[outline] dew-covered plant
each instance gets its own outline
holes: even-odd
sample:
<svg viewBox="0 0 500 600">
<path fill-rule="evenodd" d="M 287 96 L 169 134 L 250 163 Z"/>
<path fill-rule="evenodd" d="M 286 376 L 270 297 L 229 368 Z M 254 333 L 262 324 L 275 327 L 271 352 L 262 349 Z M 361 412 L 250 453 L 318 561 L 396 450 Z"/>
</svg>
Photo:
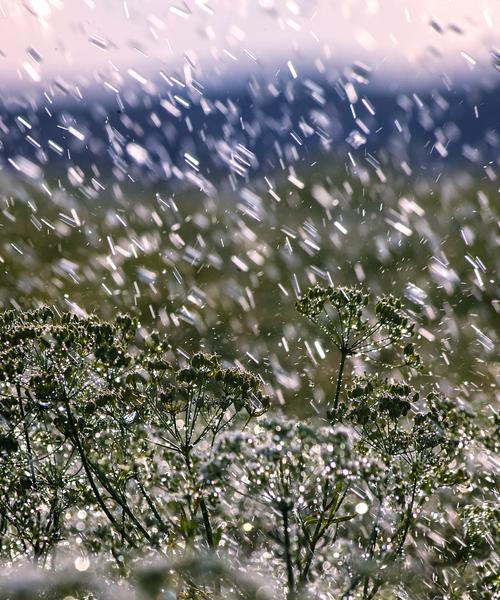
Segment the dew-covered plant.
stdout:
<svg viewBox="0 0 500 600">
<path fill-rule="evenodd" d="M 205 539 L 209 549 L 213 551 L 217 548 L 223 530 L 213 527 L 206 502 L 203 483 L 199 476 L 200 461 L 210 454 L 217 436 L 240 418 L 243 428 L 253 418 L 265 412 L 268 406 L 268 400 L 260 390 L 259 380 L 254 376 L 237 368 L 223 368 L 216 356 L 198 353 L 189 360 L 186 366 L 177 369 L 162 367 L 158 372 L 155 364 L 146 388 L 141 391 L 144 410 L 142 420 L 146 423 L 150 440 L 156 450 L 151 460 L 162 457 L 166 470 L 162 477 L 162 486 L 168 481 L 170 502 L 177 498 L 177 506 L 181 510 L 179 524 L 182 533 L 186 540 L 196 537 L 199 533 L 195 516 L 201 511 Z M 145 463 L 145 469 L 151 468 Z"/>
<path fill-rule="evenodd" d="M 351 491 L 359 484 L 364 465 L 354 462 L 353 450 L 347 431 L 333 428 L 327 425 L 313 425 L 277 417 L 264 419 L 251 433 L 242 432 L 226 434 L 217 446 L 213 460 L 205 467 L 205 475 L 230 511 L 234 504 L 241 506 L 236 526 L 250 532 L 256 529 L 266 537 L 265 547 L 268 565 L 274 562 L 275 569 L 284 571 L 290 597 L 308 581 L 317 568 L 320 555 L 324 564 L 337 541 L 340 525 L 356 517 Z"/>
<path fill-rule="evenodd" d="M 258 423 L 251 432 L 229 433 L 222 437 L 212 460 L 206 466 L 205 475 L 214 487 L 216 498 L 234 515 L 240 515 L 239 528 L 247 528 L 254 544 L 262 544 L 261 568 L 268 568 L 275 576 L 278 572 L 289 599 L 307 593 L 344 598 L 373 598 L 392 589 L 404 590 L 411 573 L 429 567 L 427 543 L 418 541 L 436 534 L 429 520 L 446 511 L 445 494 L 465 486 L 474 487 L 467 457 L 477 435 L 472 414 L 457 402 L 442 395 L 435 386 L 423 393 L 412 387 L 411 378 L 423 366 L 411 340 L 414 328 L 400 301 L 391 296 L 376 299 L 372 313 L 369 294 L 353 288 L 322 288 L 316 285 L 298 301 L 298 310 L 316 324 L 339 351 L 333 398 L 325 421 L 308 424 L 276 417 Z M 351 373 L 350 382 L 346 383 L 348 360 L 355 356 L 368 359 L 371 370 L 359 375 Z M 381 376 L 384 370 L 392 377 Z M 428 573 L 430 583 L 435 575 Z"/>
<path fill-rule="evenodd" d="M 262 395 L 257 378 L 236 368 L 223 368 L 217 357 L 198 353 L 181 365 L 168 357 L 169 344 L 155 333 L 143 337 L 137 322 L 123 315 L 111 323 L 69 315 L 59 316 L 49 308 L 25 313 L 7 312 L 0 317 L 1 460 L 0 473 L 4 493 L 0 499 L 1 547 L 3 559 L 12 562 L 27 557 L 44 565 L 55 560 L 57 549 L 81 544 L 89 552 L 111 554 L 123 570 L 124 557 L 132 550 L 141 555 L 153 552 L 162 554 L 195 547 L 215 550 L 221 535 L 207 508 L 198 469 L 201 458 L 206 458 L 217 436 L 230 425 L 243 425 L 267 408 L 267 399 Z"/>
<path fill-rule="evenodd" d="M 76 552 L 105 568 L 105 581 L 118 583 L 137 569 L 135 561 L 171 560 L 168 577 L 158 573 L 141 579 L 139 588 L 155 599 L 167 590 L 177 598 L 358 598 L 495 598 L 499 514 L 494 505 L 496 479 L 490 465 L 497 447 L 493 431 L 478 428 L 478 419 L 462 401 L 443 395 L 435 383 L 423 392 L 414 376 L 422 366 L 413 344 L 414 326 L 399 300 L 387 295 L 371 304 L 369 294 L 353 288 L 322 288 L 316 285 L 299 300 L 297 309 L 322 330 L 340 354 L 332 367 L 333 390 L 330 403 L 316 418 L 297 420 L 270 409 L 258 377 L 204 352 L 179 358 L 163 336 L 145 330 L 131 317 L 119 316 L 113 322 L 58 313 L 48 308 L 24 313 L 9 311 L 0 315 L 0 478 L 4 492 L 0 498 L 0 557 L 7 566 L 28 560 L 44 570 L 55 570 Z M 101 597 L 92 584 L 88 597 Z"/>
<path fill-rule="evenodd" d="M 334 396 L 331 408 L 336 412 L 341 406 L 341 396 L 344 384 L 346 364 L 350 357 L 361 356 L 373 360 L 385 350 L 401 350 L 401 360 L 399 366 L 420 367 L 420 359 L 413 344 L 408 340 L 414 335 L 414 325 L 403 310 L 401 301 L 390 294 L 376 299 L 374 307 L 370 306 L 370 294 L 358 288 L 336 287 L 323 287 L 316 285 L 308 290 L 297 303 L 297 310 L 318 326 L 323 333 L 339 352 L 339 362 L 337 376 L 335 382 Z"/>
</svg>

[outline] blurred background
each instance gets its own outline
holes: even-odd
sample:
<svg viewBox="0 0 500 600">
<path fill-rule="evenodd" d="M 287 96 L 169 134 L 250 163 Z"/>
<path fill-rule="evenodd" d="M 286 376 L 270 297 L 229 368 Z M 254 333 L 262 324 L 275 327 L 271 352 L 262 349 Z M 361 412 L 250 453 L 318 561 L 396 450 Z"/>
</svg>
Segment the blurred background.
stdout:
<svg viewBox="0 0 500 600">
<path fill-rule="evenodd" d="M 498 375 L 498 198 L 500 75 L 500 3 L 487 0 L 178 0 L 0 0 L 0 307 L 26 308 L 46 303 L 80 313 L 96 311 L 107 318 L 120 311 L 136 312 L 144 323 L 166 331 L 177 351 L 186 354 L 202 346 L 259 372 L 276 402 L 296 412 L 322 411 L 329 397 L 336 360 L 324 340 L 295 314 L 294 302 L 304 288 L 316 282 L 368 286 L 375 293 L 392 292 L 403 297 L 415 320 L 432 375 L 466 402 L 489 405 Z"/>
<path fill-rule="evenodd" d="M 365 61 L 373 72 L 373 78 L 383 85 L 397 77 L 414 86 L 445 78 L 477 78 L 490 68 L 498 38 L 499 4 L 490 0 L 339 0 L 181 0 L 177 3 L 154 0 L 3 0 L 1 7 L 2 82 L 20 89 L 43 92 L 59 77 L 71 86 L 90 87 L 111 91 L 110 85 L 122 91 L 134 80 L 141 82 L 141 78 L 155 80 L 163 69 L 189 69 L 196 79 L 239 75 L 262 74 L 263 68 L 271 78 L 290 61 L 308 70 L 320 70 L 320 61 L 329 67 L 346 68 L 355 60 Z M 135 78 L 132 69 L 141 76 Z"/>
</svg>

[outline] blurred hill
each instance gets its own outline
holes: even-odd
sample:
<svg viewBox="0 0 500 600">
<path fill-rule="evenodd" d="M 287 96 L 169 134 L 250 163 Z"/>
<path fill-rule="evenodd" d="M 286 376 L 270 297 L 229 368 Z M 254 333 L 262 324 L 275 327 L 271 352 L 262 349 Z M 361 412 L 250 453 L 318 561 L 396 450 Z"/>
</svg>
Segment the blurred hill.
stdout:
<svg viewBox="0 0 500 600">
<path fill-rule="evenodd" d="M 205 89 L 195 81 L 167 76 L 148 91 L 140 84 L 124 93 L 78 99 L 74 91 L 59 85 L 57 101 L 46 94 L 39 102 L 17 99 L 0 103 L 0 154 L 3 167 L 35 180 L 53 175 L 85 194 L 85 186 L 98 190 L 98 182 L 113 180 L 118 182 L 140 177 L 143 184 L 161 181 L 187 181 L 207 191 L 217 179 L 230 177 L 233 187 L 249 178 L 283 172 L 288 175 L 326 156 L 330 159 L 383 171 L 387 167 L 407 175 L 422 169 L 438 172 L 449 165 L 483 168 L 499 157 L 498 112 L 500 85 L 481 86 L 464 80 L 459 86 L 443 85 L 418 94 L 396 84 L 385 89 L 369 85 L 369 74 L 360 64 L 353 69 L 350 78 L 333 76 L 292 78 L 281 75 L 271 82 L 253 77 Z"/>
</svg>

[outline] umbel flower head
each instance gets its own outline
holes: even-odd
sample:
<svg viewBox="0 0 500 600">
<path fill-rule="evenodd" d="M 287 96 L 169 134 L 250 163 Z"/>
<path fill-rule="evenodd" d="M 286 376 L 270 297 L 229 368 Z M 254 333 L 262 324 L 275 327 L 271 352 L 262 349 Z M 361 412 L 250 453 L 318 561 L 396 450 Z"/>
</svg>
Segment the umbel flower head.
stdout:
<svg viewBox="0 0 500 600">
<path fill-rule="evenodd" d="M 317 325 L 334 345 L 342 352 L 349 355 L 369 354 L 394 345 L 400 345 L 414 334 L 414 325 L 404 311 L 400 300 L 391 295 L 385 295 L 377 298 L 373 307 L 370 294 L 357 288 L 347 287 L 324 287 L 317 285 L 310 288 L 297 302 L 297 310 Z M 419 361 L 412 345 L 405 344 L 405 364 L 418 367 Z"/>
</svg>

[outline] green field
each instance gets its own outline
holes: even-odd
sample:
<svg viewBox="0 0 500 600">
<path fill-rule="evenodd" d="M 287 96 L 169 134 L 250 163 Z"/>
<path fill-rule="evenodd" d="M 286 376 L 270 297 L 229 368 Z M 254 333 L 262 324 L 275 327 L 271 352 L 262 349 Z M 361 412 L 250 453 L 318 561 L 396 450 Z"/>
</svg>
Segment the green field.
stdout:
<svg viewBox="0 0 500 600">
<path fill-rule="evenodd" d="M 441 177 L 436 183 L 424 177 L 411 179 L 388 175 L 385 182 L 373 175 L 330 170 L 323 166 L 300 175 L 303 190 L 285 180 L 270 193 L 267 184 L 248 185 L 243 191 L 209 195 L 195 191 L 171 191 L 168 184 L 144 189 L 135 183 L 96 191 L 89 182 L 89 199 L 55 181 L 49 182 L 50 196 L 37 185 L 3 176 L 0 222 L 0 306 L 25 308 L 47 304 L 66 310 L 95 312 L 106 318 L 123 311 L 138 314 L 142 323 L 167 332 L 174 347 L 183 354 L 202 348 L 237 361 L 260 374 L 275 403 L 284 405 L 289 413 L 323 412 L 336 362 L 327 344 L 295 311 L 296 294 L 312 283 L 361 284 L 375 293 L 390 292 L 406 297 L 406 308 L 416 319 L 429 371 L 444 390 L 454 389 L 465 402 L 490 404 L 498 368 L 496 352 L 500 305 L 496 299 L 498 276 L 496 193 L 494 182 L 458 172 Z"/>
</svg>

